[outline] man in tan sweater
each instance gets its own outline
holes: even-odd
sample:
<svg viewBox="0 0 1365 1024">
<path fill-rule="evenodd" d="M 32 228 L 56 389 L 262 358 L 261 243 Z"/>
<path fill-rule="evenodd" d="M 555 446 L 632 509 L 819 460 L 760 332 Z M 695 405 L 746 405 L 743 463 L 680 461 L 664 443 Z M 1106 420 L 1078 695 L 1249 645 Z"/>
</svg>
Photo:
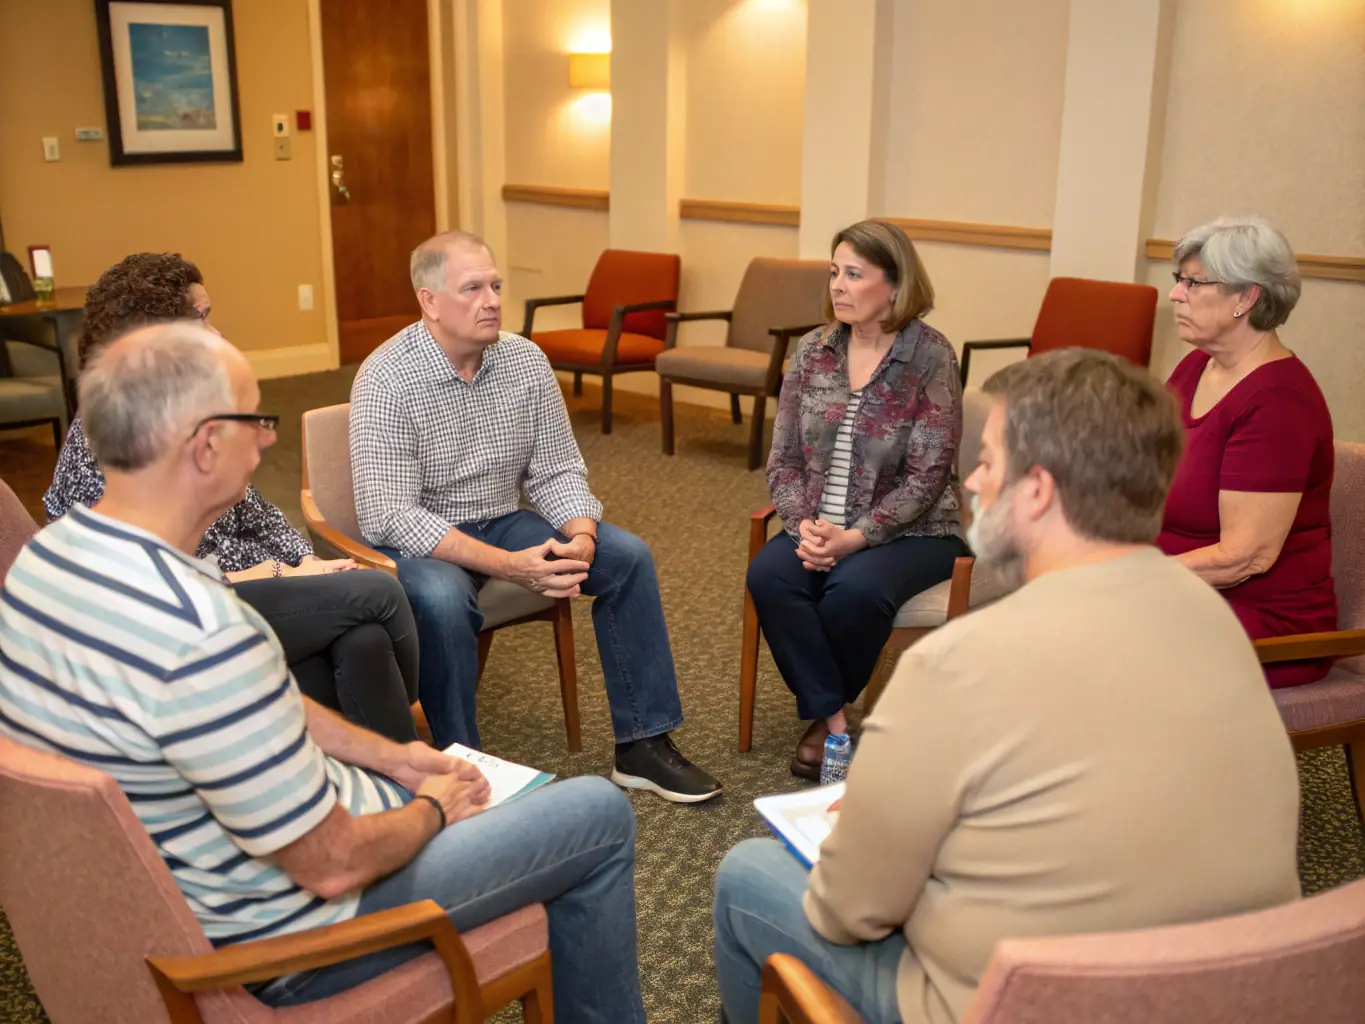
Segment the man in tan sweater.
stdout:
<svg viewBox="0 0 1365 1024">
<path fill-rule="evenodd" d="M 835 828 L 810 874 L 775 840 L 751 840 L 732 850 L 718 873 L 715 913 L 717 967 L 722 999 L 731 1024 L 756 1020 L 761 964 L 775 951 L 799 956 L 872 1024 L 957 1022 L 971 1002 L 995 942 L 1004 937 L 1130 929 L 1206 919 L 1297 899 L 1298 782 L 1291 747 L 1245 632 L 1218 593 L 1151 545 L 1180 452 L 1182 432 L 1172 402 L 1155 379 L 1119 360 L 1095 351 L 1068 350 L 1010 365 L 985 384 L 995 403 L 984 429 L 981 463 L 964 483 L 979 510 L 968 539 L 979 558 L 1023 583 L 1013 595 L 938 629 L 907 652 L 865 728 Z"/>
</svg>

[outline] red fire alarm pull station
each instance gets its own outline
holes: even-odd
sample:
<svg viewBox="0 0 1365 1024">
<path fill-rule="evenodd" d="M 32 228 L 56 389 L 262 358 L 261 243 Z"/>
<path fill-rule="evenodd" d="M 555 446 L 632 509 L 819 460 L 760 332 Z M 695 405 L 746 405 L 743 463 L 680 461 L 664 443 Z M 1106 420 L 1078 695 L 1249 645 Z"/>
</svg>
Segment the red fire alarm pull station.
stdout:
<svg viewBox="0 0 1365 1024">
<path fill-rule="evenodd" d="M 297 110 L 295 115 L 296 119 L 296 130 L 301 131 L 311 131 L 311 111 L 307 110 Z"/>
</svg>

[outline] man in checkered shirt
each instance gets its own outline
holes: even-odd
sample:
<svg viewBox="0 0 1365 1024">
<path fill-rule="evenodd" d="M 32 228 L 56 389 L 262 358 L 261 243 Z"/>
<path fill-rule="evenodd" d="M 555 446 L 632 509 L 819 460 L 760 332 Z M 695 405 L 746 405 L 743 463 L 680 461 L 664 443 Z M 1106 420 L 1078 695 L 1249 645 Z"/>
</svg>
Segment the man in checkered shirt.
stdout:
<svg viewBox="0 0 1365 1024">
<path fill-rule="evenodd" d="M 420 644 L 420 698 L 439 748 L 453 741 L 480 746 L 475 716 L 480 587 L 492 576 L 564 600 L 582 592 L 595 597 L 593 619 L 617 741 L 613 781 L 625 788 L 647 789 L 673 802 L 698 803 L 720 794 L 720 783 L 682 756 L 668 734 L 683 723 L 675 672 L 651 552 L 640 538 L 602 521 L 602 506 L 591 492 L 556 377 L 542 351 L 525 337 L 501 333 L 501 281 L 491 250 L 477 236 L 453 231 L 430 238 L 413 252 L 409 269 L 423 317 L 368 356 L 354 381 L 350 419 L 351 455 L 359 525 L 369 541 L 394 556 L 417 621 Z M 519 509 L 522 491 L 535 511 Z"/>
</svg>

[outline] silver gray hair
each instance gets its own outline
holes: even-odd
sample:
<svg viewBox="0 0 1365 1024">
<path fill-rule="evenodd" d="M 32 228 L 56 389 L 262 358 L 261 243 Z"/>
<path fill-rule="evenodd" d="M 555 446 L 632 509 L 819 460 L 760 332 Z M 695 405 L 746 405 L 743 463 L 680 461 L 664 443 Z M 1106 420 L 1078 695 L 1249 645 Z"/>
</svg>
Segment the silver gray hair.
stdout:
<svg viewBox="0 0 1365 1024">
<path fill-rule="evenodd" d="M 102 347 L 82 375 L 78 384 L 81 421 L 91 450 L 103 467 L 131 473 L 152 464 L 192 430 L 192 422 L 207 416 L 233 411 L 235 404 L 231 381 L 219 352 L 226 342 L 203 327 L 180 321 L 138 329 L 135 336 Z"/>
<path fill-rule="evenodd" d="M 447 257 L 450 250 L 460 244 L 482 248 L 491 252 L 491 247 L 480 237 L 472 233 L 458 230 L 452 230 L 435 235 L 423 242 L 412 253 L 410 259 L 410 277 L 415 292 L 426 289 L 434 293 L 442 290 L 445 283 Z"/>
<path fill-rule="evenodd" d="M 1250 310 L 1249 320 L 1258 330 L 1267 331 L 1286 323 L 1302 292 L 1300 273 L 1292 248 L 1283 233 L 1265 218 L 1257 216 L 1220 218 L 1185 234 L 1175 246 L 1173 256 L 1177 268 L 1192 256 L 1200 259 L 1210 279 L 1221 283 L 1225 291 L 1242 292 L 1254 285 L 1260 286 L 1262 292 Z"/>
</svg>

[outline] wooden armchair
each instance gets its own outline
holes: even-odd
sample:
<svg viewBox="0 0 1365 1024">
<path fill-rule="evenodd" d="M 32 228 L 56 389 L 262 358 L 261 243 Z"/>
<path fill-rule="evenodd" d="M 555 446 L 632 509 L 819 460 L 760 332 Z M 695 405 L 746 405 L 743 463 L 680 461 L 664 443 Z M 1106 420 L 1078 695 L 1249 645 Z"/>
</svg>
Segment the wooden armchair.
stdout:
<svg viewBox="0 0 1365 1024">
<path fill-rule="evenodd" d="M 553 1010 L 547 920 L 543 906 L 533 905 L 460 935 L 438 905 L 427 900 L 305 932 L 213 949 L 127 797 L 112 778 L 92 768 L 0 738 L 0 896 L 34 986 L 53 1023 L 96 1021 L 106 1024 L 340 1024 L 475 1024 L 510 1002 L 521 1000 L 529 1024 L 550 1020 Z M 279 1011 L 264 1005 L 241 986 L 423 940 L 436 948 L 344 993 Z"/>
<path fill-rule="evenodd" d="M 302 422 L 302 481 L 301 504 L 304 519 L 315 542 L 361 564 L 397 575 L 395 561 L 365 543 L 357 520 L 349 448 L 349 402 L 304 412 Z M 568 749 L 573 752 L 581 751 L 581 735 L 572 616 L 569 600 L 545 597 L 503 580 L 490 580 L 480 591 L 479 604 L 485 620 L 478 642 L 479 668 L 482 673 L 496 630 L 531 622 L 548 621 L 554 630 Z M 418 705 L 414 705 L 415 715 L 425 727 Z"/>
<path fill-rule="evenodd" d="M 729 392 L 733 423 L 741 423 L 740 395 L 754 397 L 747 463 L 752 471 L 764 462 L 763 443 L 766 399 L 779 392 L 785 359 L 791 342 L 823 324 L 823 304 L 828 288 L 828 262 L 758 257 L 748 265 L 731 310 L 707 312 L 668 313 L 664 350 L 656 357 L 656 369 L 660 377 L 660 403 L 663 453 L 674 454 L 673 383 Z M 679 324 L 718 319 L 728 324 L 724 345 L 677 347 Z"/>
<path fill-rule="evenodd" d="M 599 375 L 603 378 L 602 433 L 611 434 L 613 377 L 619 373 L 653 371 L 665 334 L 664 312 L 676 309 L 680 275 L 680 259 L 677 255 L 607 249 L 601 254 L 584 294 L 527 300 L 522 335 L 540 346 L 555 369 L 573 372 L 574 394 L 580 396 L 583 373 Z M 582 328 L 534 332 L 535 311 L 541 307 L 582 303 Z"/>
<path fill-rule="evenodd" d="M 1339 631 L 1255 640 L 1256 650 L 1263 664 L 1330 657 L 1337 659 L 1326 677 L 1308 685 L 1277 689 L 1272 692 L 1296 751 L 1338 745 L 1343 747 L 1358 813 L 1365 823 L 1365 523 L 1360 510 L 1365 507 L 1365 444 L 1337 442 L 1331 504 L 1333 570 L 1338 606 Z"/>
<path fill-rule="evenodd" d="M 1055 278 L 1048 285 L 1031 338 L 1024 338 L 966 342 L 962 349 L 961 380 L 967 386 L 972 351 L 1025 348 L 1030 356 L 1057 349 L 1077 346 L 1104 350 L 1124 357 L 1138 366 L 1148 366 L 1150 357 L 1158 292 L 1153 286 L 1075 278 Z"/>
<path fill-rule="evenodd" d="M 914 596 L 899 609 L 893 630 L 863 697 L 863 710 L 871 712 L 900 653 L 914 642 L 958 615 L 1002 597 L 1008 590 L 1001 578 L 977 566 L 973 557 L 957 558 L 951 579 Z M 740 669 L 739 752 L 751 750 L 759 648 L 760 628 L 756 609 L 746 584 L 743 601 L 741 665 Z M 963 395 L 964 428 L 959 453 L 959 472 L 970 472 L 979 460 L 981 432 L 992 401 L 980 391 L 969 388 Z M 748 562 L 752 562 L 768 541 L 776 510 L 771 504 L 750 514 Z"/>
<path fill-rule="evenodd" d="M 1191 1021 L 1212 1022 L 1288 1020 L 1341 1024 L 1360 1020 L 1365 995 L 1365 880 L 1272 908 L 1200 922 L 1098 934 L 1005 938 L 996 944 L 973 1001 L 962 1016 L 962 1024 L 1075 1024 L 1104 1021 L 1108 1024 L 1184 1024 Z M 781 953 L 769 958 L 763 969 L 759 1024 L 862 1024 L 862 1018 L 803 963 Z"/>
</svg>

